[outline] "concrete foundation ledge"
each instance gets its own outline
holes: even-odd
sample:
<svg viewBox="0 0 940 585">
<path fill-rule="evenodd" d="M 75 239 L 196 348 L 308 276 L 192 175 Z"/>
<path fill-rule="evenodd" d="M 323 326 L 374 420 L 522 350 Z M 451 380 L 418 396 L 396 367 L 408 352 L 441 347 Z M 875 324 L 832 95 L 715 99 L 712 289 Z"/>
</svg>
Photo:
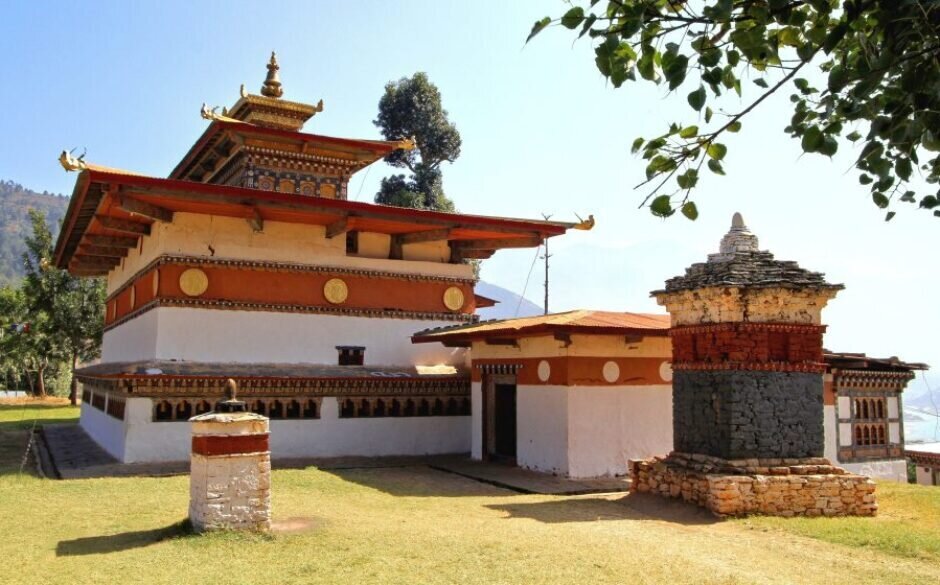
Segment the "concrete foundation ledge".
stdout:
<svg viewBox="0 0 940 585">
<path fill-rule="evenodd" d="M 741 516 L 755 514 L 790 517 L 795 516 L 874 516 L 877 511 L 874 482 L 867 477 L 848 473 L 822 458 L 747 461 L 742 465 L 708 456 L 673 453 L 667 456 L 629 462 L 635 491 L 680 499 L 705 508 L 719 516 Z"/>
</svg>

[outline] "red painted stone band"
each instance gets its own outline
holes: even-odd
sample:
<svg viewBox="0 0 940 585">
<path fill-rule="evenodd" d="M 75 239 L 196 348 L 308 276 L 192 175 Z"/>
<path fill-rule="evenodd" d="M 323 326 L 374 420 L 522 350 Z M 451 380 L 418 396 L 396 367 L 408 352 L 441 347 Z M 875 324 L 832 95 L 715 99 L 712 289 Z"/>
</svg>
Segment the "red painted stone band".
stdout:
<svg viewBox="0 0 940 585">
<path fill-rule="evenodd" d="M 674 362 L 671 367 L 675 371 L 716 371 L 725 370 L 793 372 L 826 373 L 826 363 L 756 362 L 717 362 L 713 363 L 703 362 Z"/>
<path fill-rule="evenodd" d="M 671 331 L 674 362 L 705 362 L 709 363 L 746 362 L 766 363 L 783 362 L 796 364 L 823 362 L 822 345 L 824 326 L 781 326 L 774 324 L 729 324 L 725 326 L 693 327 L 682 328 Z"/>
<path fill-rule="evenodd" d="M 264 434 L 242 435 L 198 435 L 192 437 L 192 453 L 207 456 L 216 456 L 265 452 L 269 451 L 269 433 Z"/>
<path fill-rule="evenodd" d="M 695 325 L 675 326 L 670 329 L 670 335 L 672 336 L 690 333 L 728 331 L 762 331 L 791 332 L 826 331 L 827 325 L 765 322 L 728 322 L 711 324 Z"/>
</svg>

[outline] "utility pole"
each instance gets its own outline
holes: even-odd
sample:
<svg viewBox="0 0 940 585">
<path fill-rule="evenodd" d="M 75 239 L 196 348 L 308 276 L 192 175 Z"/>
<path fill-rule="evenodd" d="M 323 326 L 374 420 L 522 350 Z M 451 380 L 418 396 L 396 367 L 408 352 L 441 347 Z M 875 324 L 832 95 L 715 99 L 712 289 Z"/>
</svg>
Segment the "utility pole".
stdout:
<svg viewBox="0 0 940 585">
<path fill-rule="evenodd" d="M 544 254 L 542 257 L 544 260 L 544 269 L 545 273 L 544 282 L 544 314 L 547 315 L 549 311 L 549 258 L 552 256 L 549 254 L 548 241 L 547 236 L 544 241 Z M 552 216 L 552 215 L 543 213 L 542 216 L 547 222 Z"/>
</svg>

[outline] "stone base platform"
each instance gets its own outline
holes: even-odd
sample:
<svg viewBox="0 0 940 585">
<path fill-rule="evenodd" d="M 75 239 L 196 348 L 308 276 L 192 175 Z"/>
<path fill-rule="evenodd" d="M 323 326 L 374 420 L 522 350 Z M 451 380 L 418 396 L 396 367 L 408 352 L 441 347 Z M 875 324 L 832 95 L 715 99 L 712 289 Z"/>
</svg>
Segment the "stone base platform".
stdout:
<svg viewBox="0 0 940 585">
<path fill-rule="evenodd" d="M 740 516 L 754 514 L 781 516 L 873 516 L 876 512 L 875 484 L 867 477 L 853 474 L 833 465 L 825 458 L 726 460 L 699 454 L 672 452 L 668 456 L 629 462 L 635 490 L 683 500 L 704 507 L 719 516 Z"/>
</svg>

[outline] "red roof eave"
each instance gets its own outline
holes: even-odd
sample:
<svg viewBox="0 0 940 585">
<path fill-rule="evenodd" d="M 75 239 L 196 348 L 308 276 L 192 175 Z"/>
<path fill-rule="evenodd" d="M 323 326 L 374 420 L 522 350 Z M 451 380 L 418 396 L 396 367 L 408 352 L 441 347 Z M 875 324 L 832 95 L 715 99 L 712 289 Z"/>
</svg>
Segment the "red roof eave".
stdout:
<svg viewBox="0 0 940 585">
<path fill-rule="evenodd" d="M 412 343 L 453 342 L 480 341 L 490 338 L 515 339 L 546 334 L 620 335 L 641 334 L 646 336 L 665 337 L 669 335 L 669 327 L 663 328 L 653 328 L 606 326 L 588 326 L 572 324 L 540 324 L 534 326 L 519 328 L 492 329 L 480 331 L 463 332 L 459 331 L 419 334 L 412 336 Z"/>
</svg>

